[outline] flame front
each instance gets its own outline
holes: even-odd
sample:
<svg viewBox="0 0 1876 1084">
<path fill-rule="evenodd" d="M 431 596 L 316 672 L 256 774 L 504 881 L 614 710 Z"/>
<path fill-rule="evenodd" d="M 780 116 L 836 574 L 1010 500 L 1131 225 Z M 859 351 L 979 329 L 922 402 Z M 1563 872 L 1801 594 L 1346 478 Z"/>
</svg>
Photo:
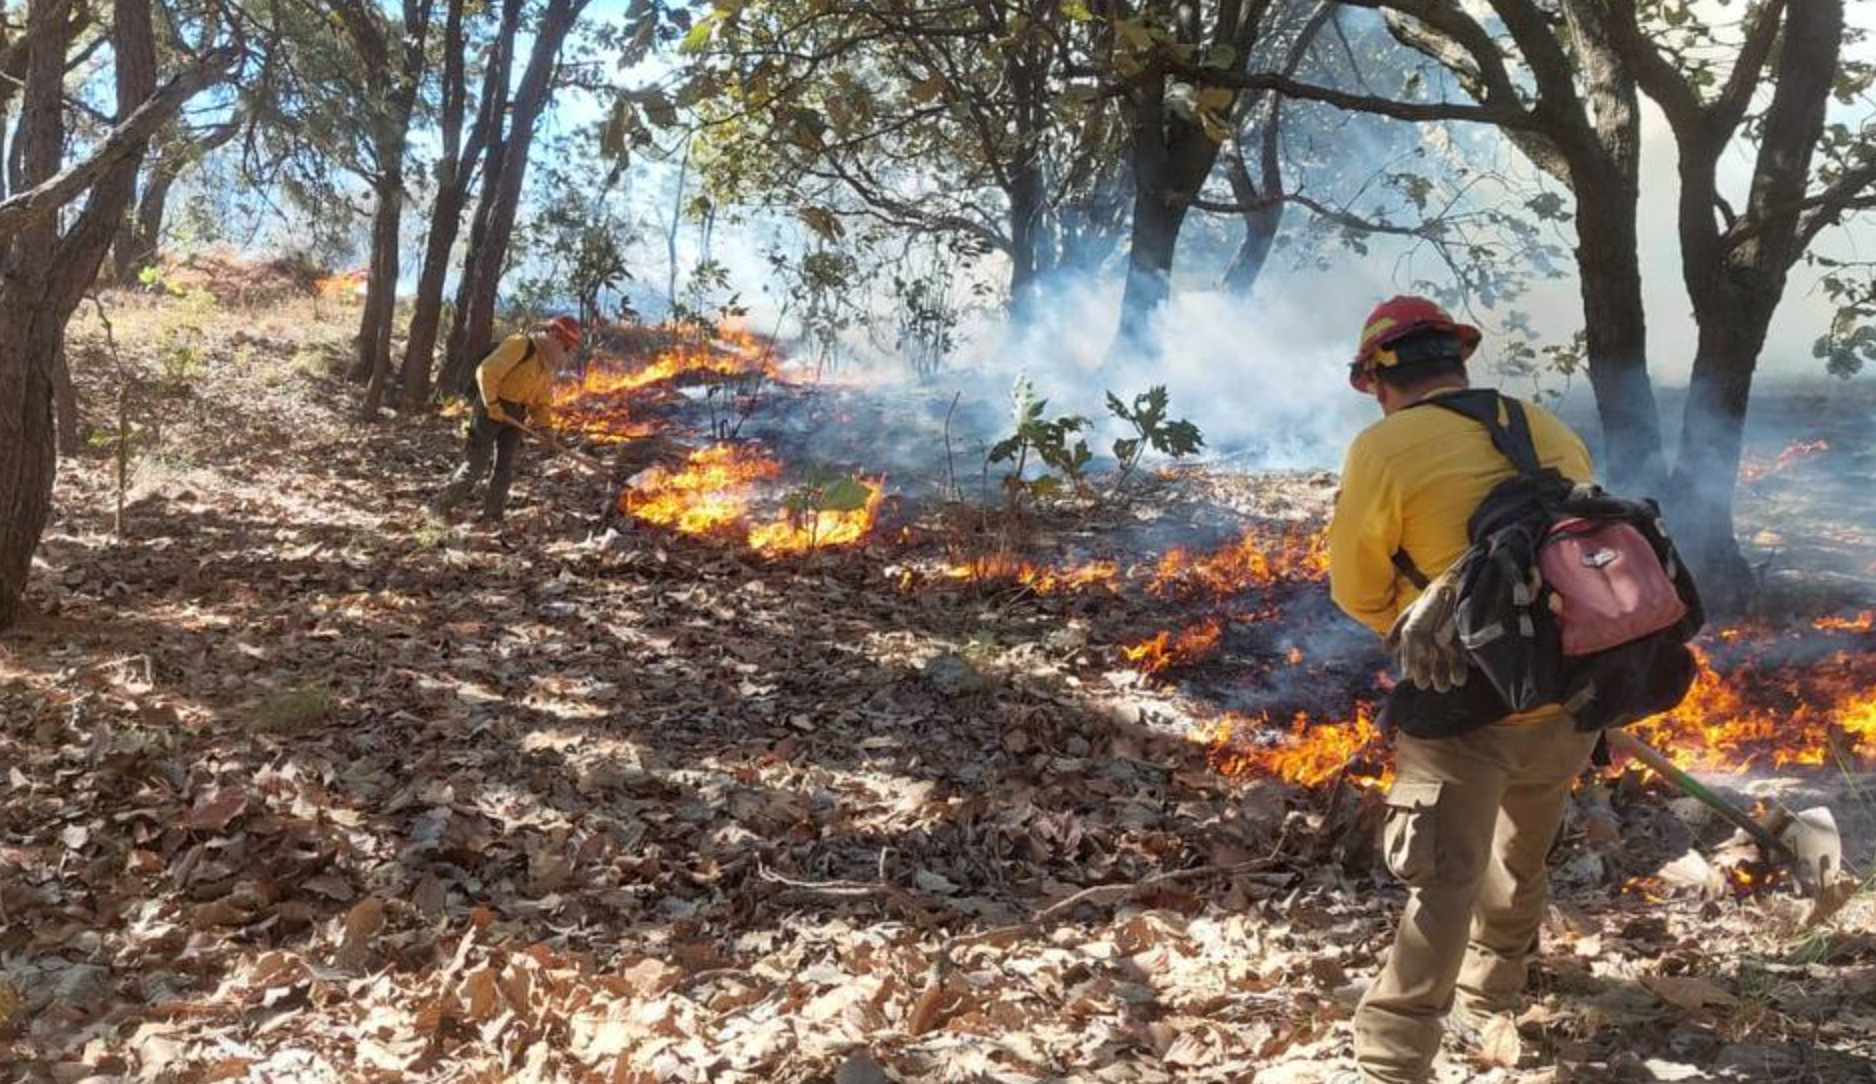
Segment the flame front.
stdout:
<svg viewBox="0 0 1876 1084">
<path fill-rule="evenodd" d="M 1876 760 L 1876 668 L 1868 651 L 1837 651 L 1814 665 L 1783 666 L 1749 661 L 1720 672 L 1705 653 L 1697 651 L 1700 669 L 1689 695 L 1673 710 L 1635 724 L 1638 734 L 1685 770 L 1738 773 L 1763 768 L 1807 767 Z"/>
<path fill-rule="evenodd" d="M 1274 529 L 1253 526 L 1234 543 L 1208 553 L 1195 554 L 1182 547 L 1168 551 L 1157 562 L 1146 589 L 1158 598 L 1197 595 L 1229 595 L 1286 581 L 1296 582 L 1325 580 L 1328 570 L 1326 530 Z"/>
<path fill-rule="evenodd" d="M 653 468 L 639 475 L 621 499 L 622 509 L 639 520 L 691 535 L 742 534 L 750 548 L 770 556 L 851 545 L 863 539 L 874 526 L 884 494 L 880 483 L 865 482 L 869 494 L 863 507 L 852 511 L 812 510 L 795 517 L 784 513 L 772 522 L 751 525 L 752 507 L 782 472 L 781 464 L 750 447 L 722 444 L 694 451 L 679 469 Z"/>
<path fill-rule="evenodd" d="M 1394 774 L 1391 764 L 1377 763 L 1371 773 L 1360 774 L 1348 770 L 1370 759 L 1380 760 L 1383 737 L 1366 706 L 1358 707 L 1354 718 L 1344 721 L 1321 720 L 1299 711 L 1274 743 L 1269 736 L 1275 724 L 1269 715 L 1226 714 L 1206 723 L 1194 737 L 1209 747 L 1208 761 L 1214 769 L 1228 776 L 1256 775 L 1274 777 L 1300 786 L 1315 787 L 1342 778 L 1357 785 L 1384 788 L 1391 784 Z"/>
<path fill-rule="evenodd" d="M 759 552 L 774 555 L 805 552 L 813 549 L 854 545 L 864 539 L 875 524 L 884 495 L 883 485 L 867 481 L 868 497 L 863 508 L 852 510 L 812 510 L 797 516 L 789 515 L 777 521 L 756 527 L 749 533 L 749 546 Z"/>
</svg>

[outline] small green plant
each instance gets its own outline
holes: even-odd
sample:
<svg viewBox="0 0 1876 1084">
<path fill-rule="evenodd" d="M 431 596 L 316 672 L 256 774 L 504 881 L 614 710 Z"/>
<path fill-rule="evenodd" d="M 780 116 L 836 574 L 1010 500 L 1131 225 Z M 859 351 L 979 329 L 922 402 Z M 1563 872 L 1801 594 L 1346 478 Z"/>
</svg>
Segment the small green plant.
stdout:
<svg viewBox="0 0 1876 1084">
<path fill-rule="evenodd" d="M 1135 436 L 1117 439 L 1112 447 L 1118 466 L 1115 491 L 1123 491 L 1148 449 L 1176 459 L 1195 454 L 1204 447 L 1204 438 L 1198 427 L 1188 420 L 1167 418 L 1169 396 L 1165 386 L 1156 386 L 1135 397 L 1130 408 L 1110 391 L 1106 395 L 1108 409 L 1116 418 L 1132 427 Z"/>
<path fill-rule="evenodd" d="M 1087 418 L 1069 413 L 1053 418 L 1045 417 L 1047 401 L 1038 397 L 1032 381 L 1024 377 L 1017 379 L 1013 391 L 1014 434 L 992 446 L 987 455 L 987 464 L 1012 463 L 1013 468 L 1003 481 L 1013 507 L 1025 493 L 1034 500 L 1060 494 L 1065 484 L 1078 493 L 1085 492 L 1085 472 L 1093 457 L 1085 440 L 1078 436 L 1091 426 Z M 1033 479 L 1025 478 L 1032 456 L 1049 471 Z"/>
<path fill-rule="evenodd" d="M 792 489 L 785 495 L 783 503 L 791 527 L 807 534 L 809 550 L 818 547 L 823 540 L 819 535 L 823 516 L 860 512 L 873 500 L 874 488 L 852 474 L 829 477 L 812 472 L 807 480 Z"/>
</svg>

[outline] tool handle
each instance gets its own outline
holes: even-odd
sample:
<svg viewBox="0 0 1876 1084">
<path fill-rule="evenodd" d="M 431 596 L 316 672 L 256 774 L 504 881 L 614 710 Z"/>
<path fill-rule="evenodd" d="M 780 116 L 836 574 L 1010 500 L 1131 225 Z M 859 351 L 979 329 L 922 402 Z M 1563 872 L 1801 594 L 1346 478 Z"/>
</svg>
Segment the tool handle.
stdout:
<svg viewBox="0 0 1876 1084">
<path fill-rule="evenodd" d="M 1788 847 L 1764 826 L 1747 813 L 1731 803 L 1670 762 L 1664 755 L 1625 730 L 1611 729 L 1603 733 L 1611 747 L 1627 753 L 1670 781 L 1683 792 L 1711 808 L 1716 813 L 1745 832 L 1769 852 L 1795 864 L 1796 859 Z"/>
<path fill-rule="evenodd" d="M 516 426 L 526 435 L 546 446 L 551 450 L 574 460 L 602 478 L 610 479 L 611 471 L 599 460 L 569 447 L 550 437 L 524 422 L 515 422 Z"/>
</svg>

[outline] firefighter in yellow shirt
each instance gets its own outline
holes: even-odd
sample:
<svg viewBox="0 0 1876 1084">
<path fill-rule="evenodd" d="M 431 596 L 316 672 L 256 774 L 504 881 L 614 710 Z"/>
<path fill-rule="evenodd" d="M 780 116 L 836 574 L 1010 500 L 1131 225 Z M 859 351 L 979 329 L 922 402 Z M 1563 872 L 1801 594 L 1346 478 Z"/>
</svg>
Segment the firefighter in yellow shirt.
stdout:
<svg viewBox="0 0 1876 1084">
<path fill-rule="evenodd" d="M 1359 1079 L 1367 1084 L 1420 1084 L 1427 1080 L 1455 999 L 1461 1029 L 1475 1031 L 1496 1015 L 1516 1012 L 1547 900 L 1547 857 L 1560 829 L 1570 786 L 1590 757 L 1597 735 L 1579 732 L 1571 716 L 1555 706 L 1512 716 L 1450 737 L 1424 740 L 1396 729 L 1397 777 L 1389 796 L 1383 856 L 1410 891 L 1393 949 L 1356 1012 L 1354 1030 Z M 1339 607 L 1388 640 L 1400 660 L 1403 679 L 1443 691 L 1465 679 L 1466 665 L 1451 628 L 1457 577 L 1443 576 L 1468 547 L 1468 519 L 1489 490 L 1516 473 L 1479 423 L 1456 412 L 1418 404 L 1469 387 L 1465 364 L 1481 337 L 1425 298 L 1397 297 L 1379 306 L 1369 318 L 1349 377 L 1354 388 L 1375 397 L 1385 416 L 1357 436 L 1347 453 L 1330 533 L 1331 590 Z M 1582 440 L 1550 412 L 1523 403 L 1541 463 L 1580 483 L 1591 480 L 1591 461 Z M 1403 553 L 1431 582 L 1423 594 L 1395 561 Z"/>
<path fill-rule="evenodd" d="M 429 508 L 435 516 L 447 519 L 493 464 L 493 470 L 480 517 L 486 523 L 501 523 L 520 448 L 524 425 L 532 413 L 538 417 L 550 403 L 554 381 L 568 354 L 579 347 L 582 327 L 573 317 L 561 316 L 548 321 L 532 333 L 509 336 L 479 363 L 476 373 L 477 397 L 467 435 L 464 461 Z"/>
</svg>

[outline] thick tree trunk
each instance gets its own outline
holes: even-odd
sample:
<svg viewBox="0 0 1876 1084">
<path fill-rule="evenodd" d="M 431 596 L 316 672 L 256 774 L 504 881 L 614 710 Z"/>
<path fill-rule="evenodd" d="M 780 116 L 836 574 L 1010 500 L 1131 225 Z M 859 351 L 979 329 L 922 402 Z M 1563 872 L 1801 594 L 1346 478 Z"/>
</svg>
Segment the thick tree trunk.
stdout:
<svg viewBox="0 0 1876 1084">
<path fill-rule="evenodd" d="M 493 140 L 490 147 L 489 160 L 484 166 L 482 187 L 471 224 L 467 254 L 458 280 L 450 331 L 445 350 L 445 360 L 438 380 L 437 393 L 445 396 L 467 393 L 469 375 L 481 355 L 469 355 L 467 311 L 469 299 L 474 286 L 473 267 L 476 253 L 482 251 L 497 197 L 498 179 L 505 140 Z"/>
<path fill-rule="evenodd" d="M 1601 474 L 1615 489 L 1634 495 L 1661 495 L 1666 476 L 1659 413 L 1647 367 L 1647 339 L 1639 260 L 1635 200 L 1615 190 L 1600 193 L 1579 188 L 1577 261 L 1584 314 L 1586 360 L 1602 432 Z"/>
<path fill-rule="evenodd" d="M 529 155 L 540 116 L 550 96 L 562 44 L 589 0 L 551 0 L 536 32 L 532 53 L 515 98 L 512 118 L 500 169 L 495 174 L 494 200 L 480 249 L 469 253 L 469 291 L 463 317 L 462 359 L 482 357 L 492 346 L 494 315 L 500 279 L 505 267 Z"/>
<path fill-rule="evenodd" d="M 382 406 L 391 368 L 390 345 L 394 325 L 402 203 L 402 176 L 400 171 L 378 186 L 373 229 L 372 258 L 359 339 L 360 358 L 367 367 L 368 379 L 361 414 L 367 420 L 375 418 Z"/>
<path fill-rule="evenodd" d="M 0 337 L 0 385 L 14 390 L 0 399 L 0 628 L 17 620 L 33 553 L 49 516 L 56 460 L 53 404 L 55 372 L 67 321 L 95 277 L 131 199 L 148 140 L 136 140 L 96 176 L 83 209 L 62 237 L 57 214 L 38 215 L 11 236 L 0 271 L 0 320 L 10 333 Z M 64 71 L 69 34 L 48 33 L 32 46 L 22 98 L 18 140 L 21 188 L 43 182 L 59 171 L 64 147 Z M 149 0 L 115 0 L 111 33 L 118 122 L 123 121 L 156 92 L 154 43 Z M 29 20 L 58 4 L 40 1 L 29 14 Z"/>
<path fill-rule="evenodd" d="M 1136 191 L 1130 238 L 1127 273 L 1121 306 L 1121 321 L 1110 356 L 1151 348 L 1150 319 L 1170 295 L 1170 280 L 1179 234 L 1188 211 L 1186 203 L 1159 185 L 1141 184 Z"/>
<path fill-rule="evenodd" d="M 1711 609 L 1720 614 L 1738 614 L 1750 600 L 1754 583 L 1734 532 L 1733 507 L 1752 381 L 1769 325 L 1770 309 L 1743 299 L 1728 311 L 1703 313 L 1684 415 L 1682 433 L 1668 505 L 1668 521 Z"/>
<path fill-rule="evenodd" d="M 403 385 L 401 405 L 407 410 L 419 408 L 429 399 L 431 392 L 430 378 L 436 345 L 441 325 L 442 297 L 448 274 L 451 254 L 459 231 L 463 207 L 466 202 L 466 187 L 451 185 L 439 191 L 426 241 L 425 257 L 417 287 L 402 365 Z"/>
<path fill-rule="evenodd" d="M 1009 192 L 1010 204 L 1011 269 L 1009 286 L 1012 319 L 1021 325 L 1036 316 L 1046 222 L 1046 184 L 1039 169 L 1029 162 L 1018 164 Z"/>
</svg>

